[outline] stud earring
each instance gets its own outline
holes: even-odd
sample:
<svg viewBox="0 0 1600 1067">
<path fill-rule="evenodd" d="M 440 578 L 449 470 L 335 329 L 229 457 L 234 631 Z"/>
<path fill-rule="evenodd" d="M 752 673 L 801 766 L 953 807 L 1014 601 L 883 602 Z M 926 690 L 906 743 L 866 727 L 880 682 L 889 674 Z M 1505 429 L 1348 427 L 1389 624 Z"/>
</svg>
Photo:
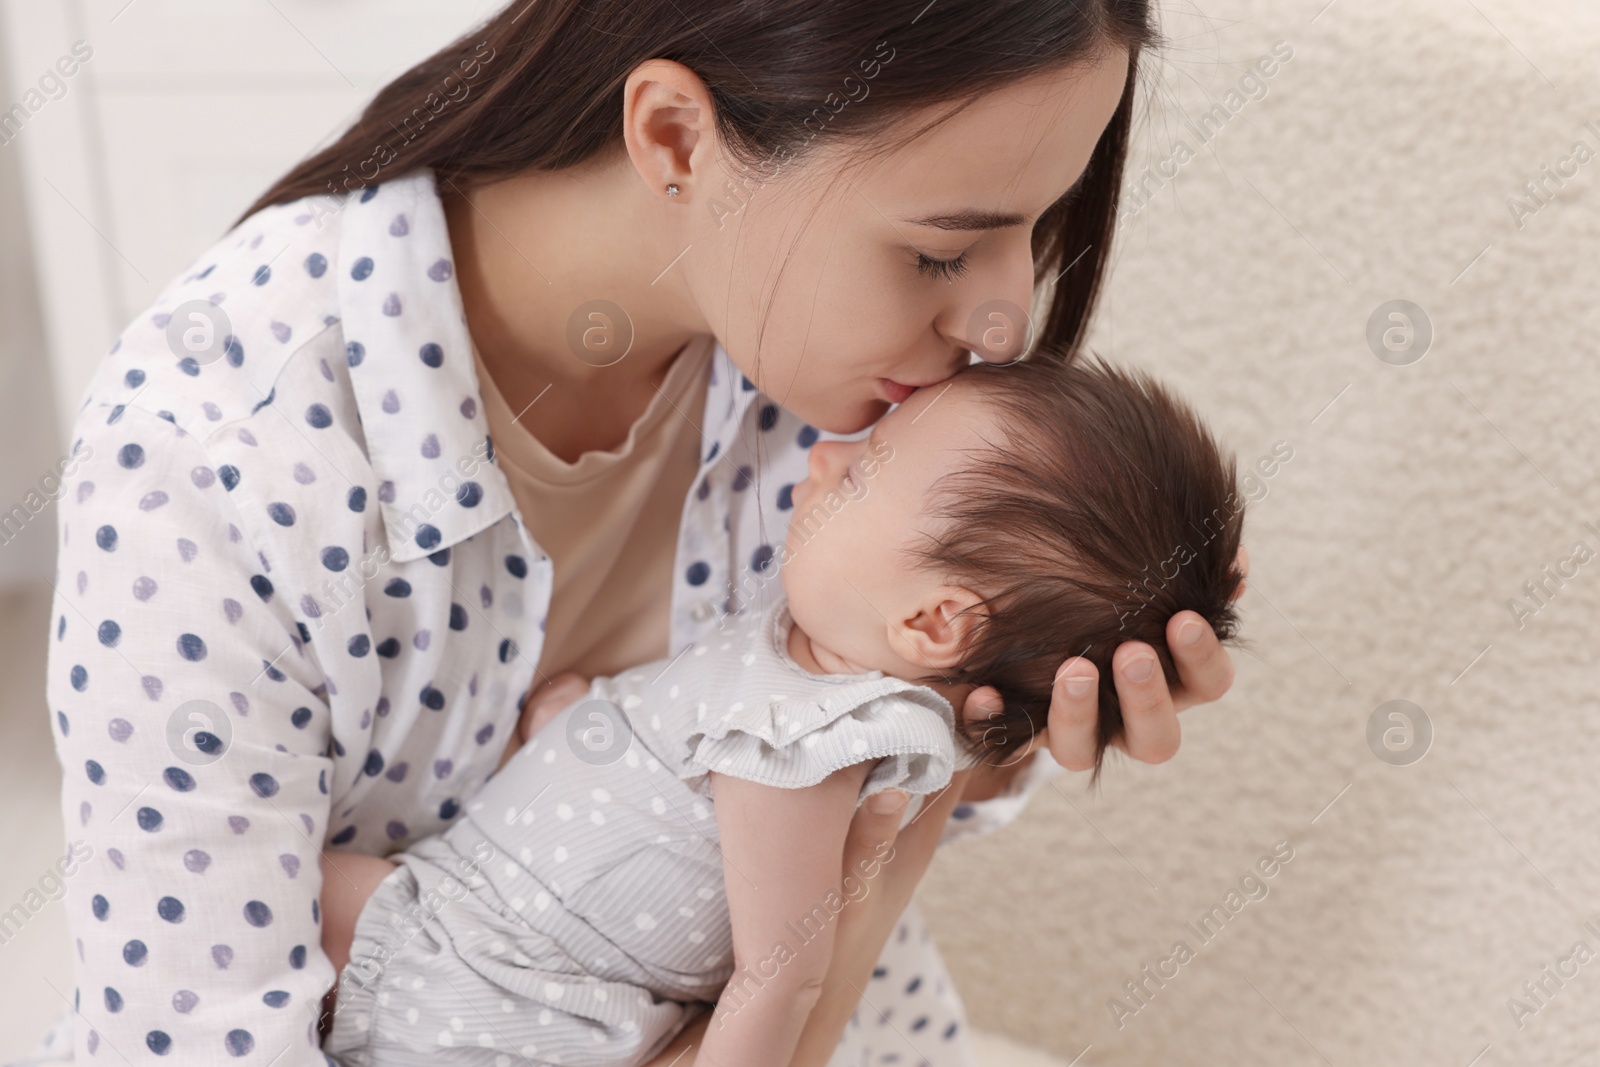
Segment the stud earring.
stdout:
<svg viewBox="0 0 1600 1067">
<path fill-rule="evenodd" d="M 666 191 L 668 196 L 675 196 L 679 195 L 680 189 L 676 183 L 671 183 L 666 186 Z"/>
</svg>

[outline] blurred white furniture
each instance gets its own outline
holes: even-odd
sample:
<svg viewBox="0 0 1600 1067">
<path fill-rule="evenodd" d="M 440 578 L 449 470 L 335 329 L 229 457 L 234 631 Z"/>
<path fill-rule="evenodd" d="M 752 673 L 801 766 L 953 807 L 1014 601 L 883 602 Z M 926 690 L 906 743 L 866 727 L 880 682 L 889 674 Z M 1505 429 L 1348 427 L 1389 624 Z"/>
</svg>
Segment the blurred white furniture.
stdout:
<svg viewBox="0 0 1600 1067">
<path fill-rule="evenodd" d="M 224 233 L 228 225 L 275 177 L 348 124 L 377 87 L 502 6 L 490 0 L 0 0 L 7 40 L 9 83 L 0 89 L 0 121 L 46 78 L 79 41 L 93 55 L 63 82 L 66 91 L 29 114 L 20 130 L 0 130 L 1 152 L 18 154 L 52 376 L 57 433 L 63 448 L 89 375 L 116 335 L 171 279 Z M 0 238 L 10 244 L 24 235 L 7 233 Z"/>
</svg>

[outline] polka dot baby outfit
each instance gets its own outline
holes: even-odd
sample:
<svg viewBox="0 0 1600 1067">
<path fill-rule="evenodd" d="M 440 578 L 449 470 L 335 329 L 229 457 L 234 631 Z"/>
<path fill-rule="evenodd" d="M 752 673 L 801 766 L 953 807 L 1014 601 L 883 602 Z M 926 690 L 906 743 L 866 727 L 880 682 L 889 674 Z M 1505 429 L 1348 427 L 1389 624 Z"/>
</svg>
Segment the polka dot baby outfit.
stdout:
<svg viewBox="0 0 1600 1067">
<path fill-rule="evenodd" d="M 708 772 L 712 770 L 784 788 L 808 787 L 849 764 L 876 760 L 856 802 L 891 786 L 922 797 L 947 785 L 953 772 L 974 762 L 953 736 L 954 710 L 936 691 L 875 671 L 858 675 L 814 675 L 786 653 L 792 619 L 782 596 L 767 608 L 745 614 L 678 656 L 593 682 L 586 697 L 568 706 L 483 787 L 454 826 L 390 858 L 402 863 L 377 889 L 358 919 L 350 963 L 341 976 L 338 1011 L 325 1050 L 347 1064 L 493 1063 L 491 1049 L 541 1063 L 619 1067 L 645 1062 L 714 1001 L 733 972 L 732 936 Z"/>
</svg>

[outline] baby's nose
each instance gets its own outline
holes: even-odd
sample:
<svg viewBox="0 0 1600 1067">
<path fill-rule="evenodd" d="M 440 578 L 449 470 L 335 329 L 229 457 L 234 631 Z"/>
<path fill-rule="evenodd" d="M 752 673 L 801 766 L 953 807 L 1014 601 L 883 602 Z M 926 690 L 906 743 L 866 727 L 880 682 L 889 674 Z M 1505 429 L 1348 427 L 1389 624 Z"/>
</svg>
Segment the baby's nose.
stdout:
<svg viewBox="0 0 1600 1067">
<path fill-rule="evenodd" d="M 847 450 L 850 442 L 834 441 L 817 441 L 811 448 L 813 460 L 819 463 L 819 469 L 826 470 L 836 465 L 841 454 Z"/>
<path fill-rule="evenodd" d="M 827 447 L 830 442 L 814 442 L 809 451 L 807 469 L 809 477 L 813 480 L 817 480 L 826 469 L 826 460 L 828 453 Z"/>
</svg>

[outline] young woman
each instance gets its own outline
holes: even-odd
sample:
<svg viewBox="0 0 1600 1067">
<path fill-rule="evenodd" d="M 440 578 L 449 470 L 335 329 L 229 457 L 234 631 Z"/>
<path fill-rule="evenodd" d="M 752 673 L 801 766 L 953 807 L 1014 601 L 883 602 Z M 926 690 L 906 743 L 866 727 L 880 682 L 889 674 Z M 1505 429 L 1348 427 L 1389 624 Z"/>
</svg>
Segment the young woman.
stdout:
<svg viewBox="0 0 1600 1067">
<path fill-rule="evenodd" d="M 65 500 L 48 684 L 70 837 L 93 849 L 67 896 L 77 955 L 76 1013 L 58 1031 L 80 1056 L 241 1060 L 287 1067 L 321 1062 L 317 1010 L 335 975 L 318 938 L 322 848 L 382 855 L 449 825 L 495 767 L 526 705 L 565 700 L 588 676 L 683 652 L 764 596 L 789 522 L 827 522 L 827 509 L 796 515 L 791 496 L 814 440 L 864 431 L 914 388 L 1023 353 L 1037 291 L 1041 338 L 1070 351 L 1082 340 L 1108 258 L 1140 51 L 1155 38 L 1143 0 L 764 0 L 521 1 L 384 88 L 352 130 L 291 172 L 124 333 L 97 371 L 76 426 L 77 487 Z M 836 954 L 793 1063 L 968 1062 L 960 1002 L 908 900 L 936 842 L 1006 823 L 1050 772 L 1093 763 L 1096 670 L 1064 648 L 1049 729 L 1027 761 L 968 773 L 900 835 L 872 893 L 840 913 Z M 1208 625 L 1186 611 L 1167 624 L 1184 684 L 1169 692 L 1148 645 L 1128 641 L 1114 659 L 1129 756 L 1158 763 L 1178 748 L 1177 710 L 1226 692 L 1232 666 Z M 900 813 L 864 807 L 852 830 L 847 870 L 896 834 Z M 487 1004 L 439 1040 L 508 1055 Z M 690 1026 L 658 1062 L 692 1063 L 698 1030 Z M 981 715 L 996 694 L 978 689 L 966 707 Z"/>
</svg>

